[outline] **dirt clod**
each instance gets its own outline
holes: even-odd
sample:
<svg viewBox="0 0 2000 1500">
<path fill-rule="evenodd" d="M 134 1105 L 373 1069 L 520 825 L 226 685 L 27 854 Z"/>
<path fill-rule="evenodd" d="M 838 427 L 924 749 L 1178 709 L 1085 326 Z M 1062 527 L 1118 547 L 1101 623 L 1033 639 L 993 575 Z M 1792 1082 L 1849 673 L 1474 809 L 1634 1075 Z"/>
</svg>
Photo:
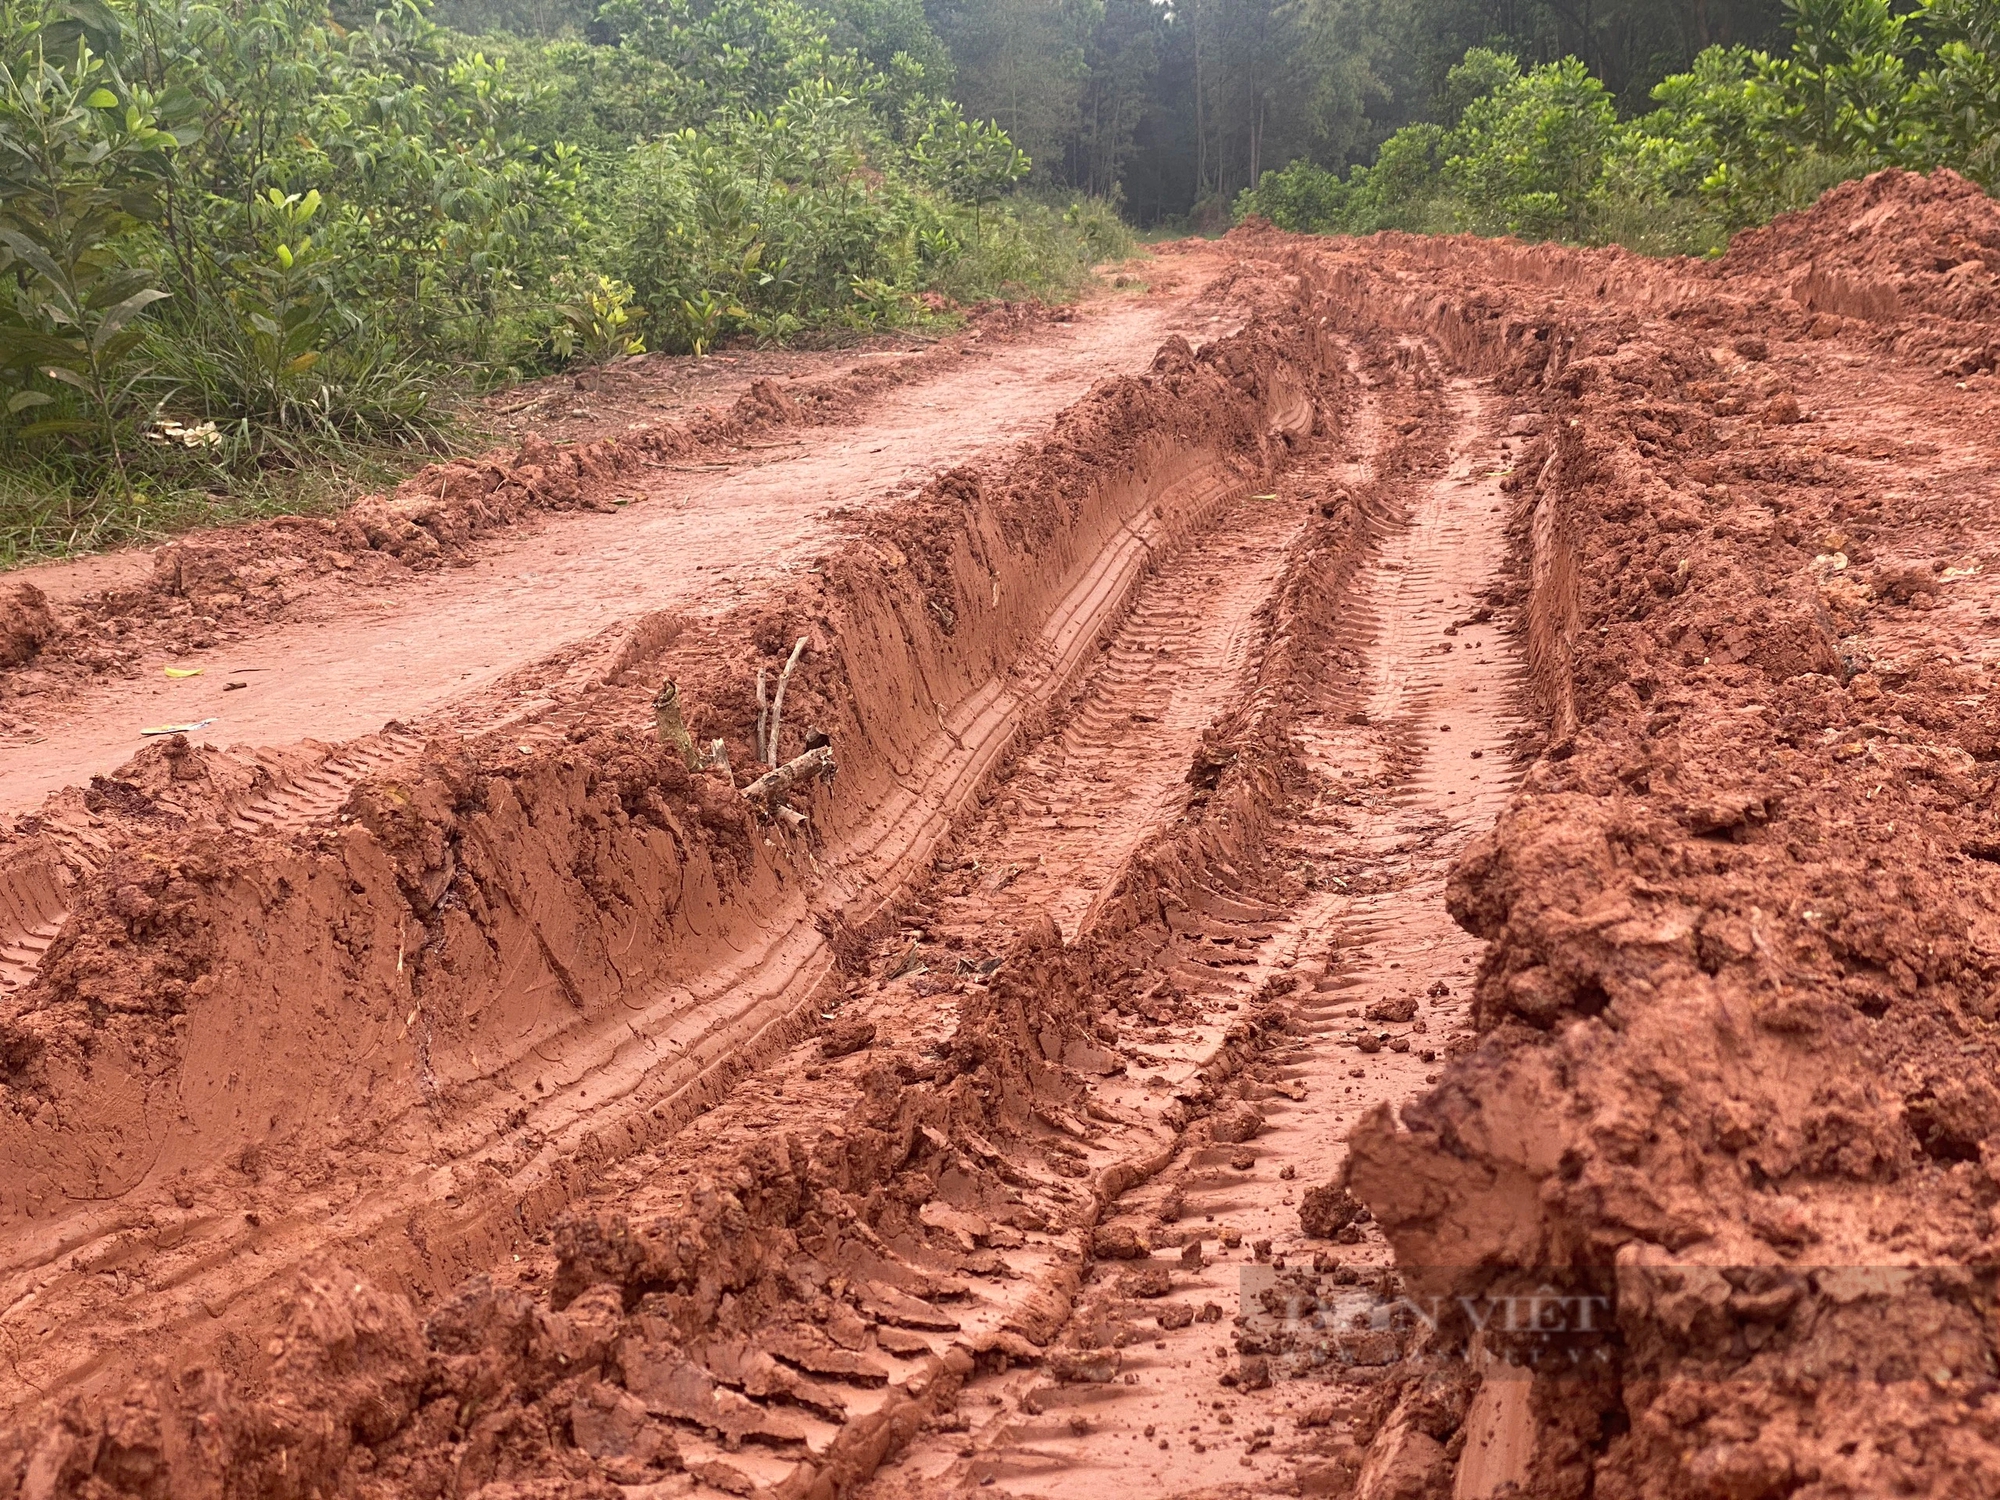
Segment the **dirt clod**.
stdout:
<svg viewBox="0 0 2000 1500">
<path fill-rule="evenodd" d="M 871 1047 L 876 1040 L 877 1030 L 873 1022 L 854 1021 L 836 1024 L 822 1036 L 819 1048 L 820 1054 L 829 1060 L 847 1056 Z"/>
<path fill-rule="evenodd" d="M 1212 1138 L 1219 1143 L 1230 1144 L 1247 1142 L 1264 1129 L 1264 1117 L 1252 1104 L 1240 1103 L 1230 1107 L 1213 1118 L 1211 1125 Z"/>
<path fill-rule="evenodd" d="M 56 634 L 57 626 L 44 593 L 32 583 L 21 582 L 0 598 L 0 667 L 18 667 L 32 660 Z"/>
<path fill-rule="evenodd" d="M 1308 1188 L 1301 1202 L 1299 1212 L 1301 1231 L 1309 1238 L 1330 1239 L 1363 1215 L 1366 1209 L 1345 1188 L 1335 1182 Z"/>
<path fill-rule="evenodd" d="M 1145 1258 L 1151 1254 L 1151 1247 L 1137 1229 L 1129 1224 L 1100 1225 L 1092 1234 L 1092 1253 L 1100 1259 L 1131 1260 Z"/>
</svg>

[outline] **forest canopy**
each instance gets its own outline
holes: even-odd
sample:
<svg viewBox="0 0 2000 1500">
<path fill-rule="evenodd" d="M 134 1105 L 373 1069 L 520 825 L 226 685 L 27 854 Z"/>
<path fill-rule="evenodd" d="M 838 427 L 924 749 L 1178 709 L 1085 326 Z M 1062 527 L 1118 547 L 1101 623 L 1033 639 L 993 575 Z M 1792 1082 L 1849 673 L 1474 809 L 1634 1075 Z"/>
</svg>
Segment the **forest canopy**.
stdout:
<svg viewBox="0 0 2000 1500">
<path fill-rule="evenodd" d="M 1882 0 L 1786 0 L 1787 45 L 1779 50 L 1713 44 L 1647 90 L 1650 109 L 1624 116 L 1612 88 L 1573 57 L 1524 67 L 1518 55 L 1475 47 L 1448 71 L 1433 119 L 1401 128 L 1381 145 L 1374 162 L 1341 172 L 1303 156 L 1264 176 L 1234 204 L 1238 217 L 1255 212 L 1286 228 L 1367 232 L 1381 229 L 1464 230 L 1591 242 L 1615 240 L 1646 251 L 1715 251 L 1735 230 L 1807 204 L 1833 184 L 1881 167 L 1954 168 L 1991 189 L 2000 179 L 2000 0 L 1922 0 L 1902 14 Z"/>
</svg>

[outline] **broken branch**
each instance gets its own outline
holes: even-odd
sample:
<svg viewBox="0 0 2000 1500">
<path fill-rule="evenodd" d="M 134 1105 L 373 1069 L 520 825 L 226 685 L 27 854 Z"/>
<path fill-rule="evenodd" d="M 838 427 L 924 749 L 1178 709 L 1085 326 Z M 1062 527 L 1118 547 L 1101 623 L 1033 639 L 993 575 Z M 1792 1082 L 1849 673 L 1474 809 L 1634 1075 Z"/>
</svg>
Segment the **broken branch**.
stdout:
<svg viewBox="0 0 2000 1500">
<path fill-rule="evenodd" d="M 697 772 L 702 766 L 702 758 L 684 724 L 678 699 L 677 684 L 671 679 L 666 679 L 652 702 L 660 741 L 679 752 L 688 770 Z"/>
<path fill-rule="evenodd" d="M 756 685 L 757 717 L 755 747 L 755 764 L 768 764 L 767 730 L 769 707 L 767 695 L 767 670 L 760 665 L 757 672 Z"/>
<path fill-rule="evenodd" d="M 748 799 L 772 802 L 796 786 L 816 778 L 832 781 L 836 770 L 832 747 L 821 745 L 768 772 L 742 789 L 742 794 Z"/>
<path fill-rule="evenodd" d="M 778 767 L 780 725 L 786 691 L 794 671 L 808 644 L 808 638 L 803 636 L 798 639 L 778 680 L 772 708 L 768 741 L 765 747 L 767 764 Z"/>
</svg>

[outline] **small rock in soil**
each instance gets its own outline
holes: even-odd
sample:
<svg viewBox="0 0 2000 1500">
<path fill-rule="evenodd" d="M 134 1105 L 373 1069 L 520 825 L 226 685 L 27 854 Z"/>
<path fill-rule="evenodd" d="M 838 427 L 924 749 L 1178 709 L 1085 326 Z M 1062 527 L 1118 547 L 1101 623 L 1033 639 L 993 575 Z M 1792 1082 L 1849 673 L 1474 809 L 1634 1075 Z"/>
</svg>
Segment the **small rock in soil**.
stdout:
<svg viewBox="0 0 2000 1500">
<path fill-rule="evenodd" d="M 1151 1252 L 1151 1248 L 1135 1229 L 1128 1225 L 1114 1225 L 1099 1226 L 1093 1234 L 1092 1249 L 1094 1256 L 1099 1259 L 1133 1260 L 1147 1257 Z"/>
<path fill-rule="evenodd" d="M 822 1056 L 829 1059 L 845 1056 L 870 1047 L 876 1038 L 876 1027 L 872 1022 L 857 1021 L 838 1025 L 829 1030 L 821 1040 L 820 1049 Z"/>
<path fill-rule="evenodd" d="M 1232 1144 L 1248 1141 L 1261 1131 L 1264 1123 L 1263 1118 L 1253 1106 L 1243 1102 L 1217 1115 L 1212 1123 L 1212 1138 L 1219 1143 Z"/>
<path fill-rule="evenodd" d="M 1170 1275 L 1166 1267 L 1156 1265 L 1128 1272 L 1117 1279 L 1116 1288 L 1120 1296 L 1137 1298 L 1155 1298 L 1165 1296 L 1171 1289 Z"/>
<path fill-rule="evenodd" d="M 1344 1188 L 1332 1182 L 1308 1190 L 1300 1207 L 1300 1220 L 1303 1233 L 1310 1238 L 1322 1239 L 1331 1238 L 1354 1223 L 1363 1213 L 1362 1205 Z"/>
<path fill-rule="evenodd" d="M 1108 1384 L 1114 1379 L 1120 1358 L 1115 1352 L 1107 1350 L 1080 1351 L 1056 1350 L 1048 1358 L 1048 1368 L 1054 1378 L 1063 1383 Z"/>
</svg>

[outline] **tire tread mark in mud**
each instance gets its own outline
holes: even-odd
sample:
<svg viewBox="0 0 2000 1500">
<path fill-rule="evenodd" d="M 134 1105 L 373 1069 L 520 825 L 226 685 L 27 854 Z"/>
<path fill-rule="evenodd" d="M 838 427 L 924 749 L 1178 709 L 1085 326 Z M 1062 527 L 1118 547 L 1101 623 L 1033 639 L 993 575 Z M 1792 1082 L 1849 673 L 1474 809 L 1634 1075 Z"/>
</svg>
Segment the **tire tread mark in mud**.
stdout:
<svg viewBox="0 0 2000 1500">
<path fill-rule="evenodd" d="M 1391 482 L 1379 499 L 1403 511 L 1352 583 L 1335 626 L 1336 656 L 1355 659 L 1358 670 L 1325 672 L 1294 728 L 1309 787 L 1272 831 L 1264 860 L 1312 876 L 1289 910 L 1262 908 L 1211 888 L 1198 893 L 1205 911 L 1179 917 L 1169 973 L 1175 984 L 1227 1002 L 1273 988 L 1291 993 L 1294 1032 L 1242 1078 L 1240 1098 L 1255 1101 L 1266 1122 L 1248 1149 L 1198 1144 L 1107 1210 L 1108 1219 L 1138 1227 L 1163 1221 L 1205 1241 L 1209 1266 L 1189 1274 L 1170 1248 L 1177 1297 L 1256 1315 L 1237 1282 L 1315 1259 L 1301 1238 L 1295 1193 L 1335 1175 L 1346 1130 L 1373 1104 L 1408 1097 L 1459 1024 L 1477 942 L 1452 924 L 1441 900 L 1445 872 L 1464 840 L 1495 817 L 1516 777 L 1505 748 L 1516 725 L 1514 645 L 1495 622 L 1470 633 L 1462 622 L 1505 546 L 1498 488 L 1476 477 L 1472 456 L 1493 425 L 1488 392 L 1463 381 L 1444 393 L 1454 433 L 1446 462 Z M 1055 1420 L 1025 1431 L 1011 1408 L 1065 1400 L 1027 1374 L 980 1382 L 1003 1403 L 969 1444 L 940 1442 L 912 1455 L 903 1471 L 946 1486 L 1026 1471 L 1049 1500 L 1102 1500 L 1107 1452 L 1134 1466 L 1130 1483 L 1159 1482 L 1183 1493 L 1251 1484 L 1261 1493 L 1291 1490 L 1290 1471 L 1240 1408 L 1234 1426 L 1216 1421 L 1217 1375 L 1235 1372 L 1235 1361 L 1199 1323 L 1176 1332 L 1133 1309 L 1121 1361 L 1138 1388 L 1114 1383 L 1090 1402 L 1087 1432 Z M 1167 1015 L 1137 1049 L 1167 1072 L 1188 1048 L 1181 1021 Z M 1360 1243 L 1337 1246 L 1339 1258 L 1369 1280 L 1389 1267 L 1387 1247 L 1371 1229 Z M 1414 994 L 1419 1025 L 1363 1021 L 1366 1001 Z M 1388 1036 L 1373 1052 L 1348 1050 L 1357 1029 Z M 1217 1245 L 1223 1227 L 1240 1233 L 1242 1250 Z M 1170 1458 L 1154 1433 L 1172 1434 Z"/>
<path fill-rule="evenodd" d="M 242 833 L 255 834 L 298 831 L 334 816 L 363 778 L 383 774 L 415 755 L 423 745 L 423 737 L 397 725 L 344 746 L 310 771 L 286 777 L 235 810 L 229 826 Z"/>
<path fill-rule="evenodd" d="M 1200 733 L 1230 702 L 1261 645 L 1260 609 L 1303 517 L 1296 506 L 1250 496 L 1228 509 L 1199 543 L 1146 583 L 1124 626 L 1108 644 L 1063 729 L 1022 753 L 1008 782 L 996 791 L 992 812 L 960 841 L 960 857 L 977 860 L 979 876 L 948 897 L 942 923 L 996 945 L 995 923 L 1017 934 L 1033 915 L 1046 911 L 1071 936 L 1127 851 L 1174 806 Z"/>
<path fill-rule="evenodd" d="M 0 872 L 0 999 L 16 994 L 32 980 L 39 966 L 69 916 L 67 896 L 61 879 L 52 865 L 36 858 Z"/>
</svg>

